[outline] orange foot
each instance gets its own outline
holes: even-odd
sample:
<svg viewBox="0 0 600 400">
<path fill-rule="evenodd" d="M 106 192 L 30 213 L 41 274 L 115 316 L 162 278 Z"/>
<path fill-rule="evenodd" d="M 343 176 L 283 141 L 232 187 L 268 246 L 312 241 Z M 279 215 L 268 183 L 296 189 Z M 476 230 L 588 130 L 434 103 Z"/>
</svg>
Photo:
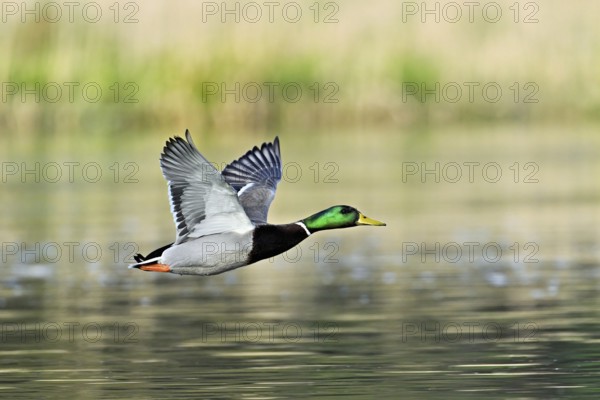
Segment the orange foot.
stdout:
<svg viewBox="0 0 600 400">
<path fill-rule="evenodd" d="M 140 269 L 144 271 L 159 272 L 171 272 L 171 270 L 169 266 L 162 264 L 157 263 L 157 264 L 148 265 L 140 266 Z"/>
</svg>

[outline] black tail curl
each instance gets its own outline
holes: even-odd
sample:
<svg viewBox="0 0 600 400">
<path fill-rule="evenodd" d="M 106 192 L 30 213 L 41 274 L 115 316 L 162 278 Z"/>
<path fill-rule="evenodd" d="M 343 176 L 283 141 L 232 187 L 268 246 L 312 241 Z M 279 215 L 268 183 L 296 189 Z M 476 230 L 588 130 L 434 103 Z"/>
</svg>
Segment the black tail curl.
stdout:
<svg viewBox="0 0 600 400">
<path fill-rule="evenodd" d="M 171 243 L 153 251 L 146 256 L 144 257 L 142 254 L 138 253 L 137 254 L 133 256 L 134 260 L 138 263 L 148 260 L 153 258 L 160 257 L 165 250 L 171 247 L 174 243 Z"/>
</svg>

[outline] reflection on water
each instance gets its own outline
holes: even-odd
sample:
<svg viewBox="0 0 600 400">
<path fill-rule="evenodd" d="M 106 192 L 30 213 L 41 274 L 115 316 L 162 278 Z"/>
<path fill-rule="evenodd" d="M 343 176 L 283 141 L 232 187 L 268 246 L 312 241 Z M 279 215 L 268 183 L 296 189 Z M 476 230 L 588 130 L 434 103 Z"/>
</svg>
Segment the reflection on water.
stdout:
<svg viewBox="0 0 600 400">
<path fill-rule="evenodd" d="M 494 131 L 412 133 L 384 132 L 351 136 L 352 141 L 324 135 L 318 145 L 309 145 L 299 135 L 281 134 L 283 157 L 289 167 L 271 211 L 274 222 L 295 220 L 332 204 L 348 203 L 389 224 L 385 229 L 365 228 L 319 233 L 283 256 L 215 277 L 183 277 L 126 270 L 132 252 L 145 252 L 169 241 L 174 232 L 157 160 L 164 138 L 160 133 L 136 138 L 116 149 L 104 144 L 76 144 L 63 148 L 48 142 L 46 151 L 34 151 L 25 143 L 1 147 L 4 170 L 1 196 L 3 273 L 0 279 L 0 392 L 14 398 L 69 391 L 79 398 L 212 397 L 284 398 L 293 394 L 308 397 L 333 395 L 370 397 L 376 388 L 379 397 L 445 398 L 518 397 L 523 398 L 596 397 L 600 355 L 598 349 L 598 185 L 592 172 L 599 170 L 598 144 L 592 128 L 565 142 L 559 130 L 532 129 L 525 133 L 509 129 Z M 226 163 L 263 138 L 195 140 L 211 160 Z M 66 173 L 65 161 L 88 165 L 87 175 L 56 179 L 52 167 Z M 27 168 L 39 161 L 39 183 L 34 174 L 8 173 L 15 164 L 20 170 L 24 161 Z M 93 167 L 103 174 L 94 182 Z"/>
</svg>

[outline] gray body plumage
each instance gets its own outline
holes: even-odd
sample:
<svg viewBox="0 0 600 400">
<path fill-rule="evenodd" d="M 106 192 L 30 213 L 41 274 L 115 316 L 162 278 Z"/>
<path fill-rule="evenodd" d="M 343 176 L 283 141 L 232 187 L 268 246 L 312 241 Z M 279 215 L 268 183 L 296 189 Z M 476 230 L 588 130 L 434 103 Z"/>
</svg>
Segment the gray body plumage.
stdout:
<svg viewBox="0 0 600 400">
<path fill-rule="evenodd" d="M 188 274 L 195 275 L 211 275 L 220 273 L 244 266 L 248 264 L 249 254 L 252 249 L 252 230 L 245 233 L 228 232 L 219 234 L 204 236 L 172 247 L 164 251 L 160 259 L 160 263 L 171 266 L 171 272 L 184 275 Z"/>
</svg>

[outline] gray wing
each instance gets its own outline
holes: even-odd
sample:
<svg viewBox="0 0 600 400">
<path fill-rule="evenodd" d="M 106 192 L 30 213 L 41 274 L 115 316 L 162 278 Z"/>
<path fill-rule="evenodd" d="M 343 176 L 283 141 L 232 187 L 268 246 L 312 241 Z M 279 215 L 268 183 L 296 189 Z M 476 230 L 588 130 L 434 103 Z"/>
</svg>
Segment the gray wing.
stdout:
<svg viewBox="0 0 600 400">
<path fill-rule="evenodd" d="M 187 141 L 179 137 L 171 138 L 166 144 L 161 155 L 160 163 L 163 174 L 168 182 L 171 208 L 177 231 L 177 237 L 175 243 L 179 244 L 190 239 L 217 233 L 238 230 L 248 230 L 254 227 L 245 212 L 238 199 L 236 191 L 227 183 L 213 165 L 202 156 L 193 143 L 190 133 L 186 129 L 186 137 Z"/>
<path fill-rule="evenodd" d="M 251 221 L 256 225 L 266 224 L 269 207 L 275 195 L 277 184 L 281 180 L 282 170 L 279 141 L 277 136 L 273 143 L 263 143 L 260 149 L 256 146 L 242 157 L 226 166 L 222 172 L 224 179 L 236 190 L 241 204 Z"/>
</svg>

